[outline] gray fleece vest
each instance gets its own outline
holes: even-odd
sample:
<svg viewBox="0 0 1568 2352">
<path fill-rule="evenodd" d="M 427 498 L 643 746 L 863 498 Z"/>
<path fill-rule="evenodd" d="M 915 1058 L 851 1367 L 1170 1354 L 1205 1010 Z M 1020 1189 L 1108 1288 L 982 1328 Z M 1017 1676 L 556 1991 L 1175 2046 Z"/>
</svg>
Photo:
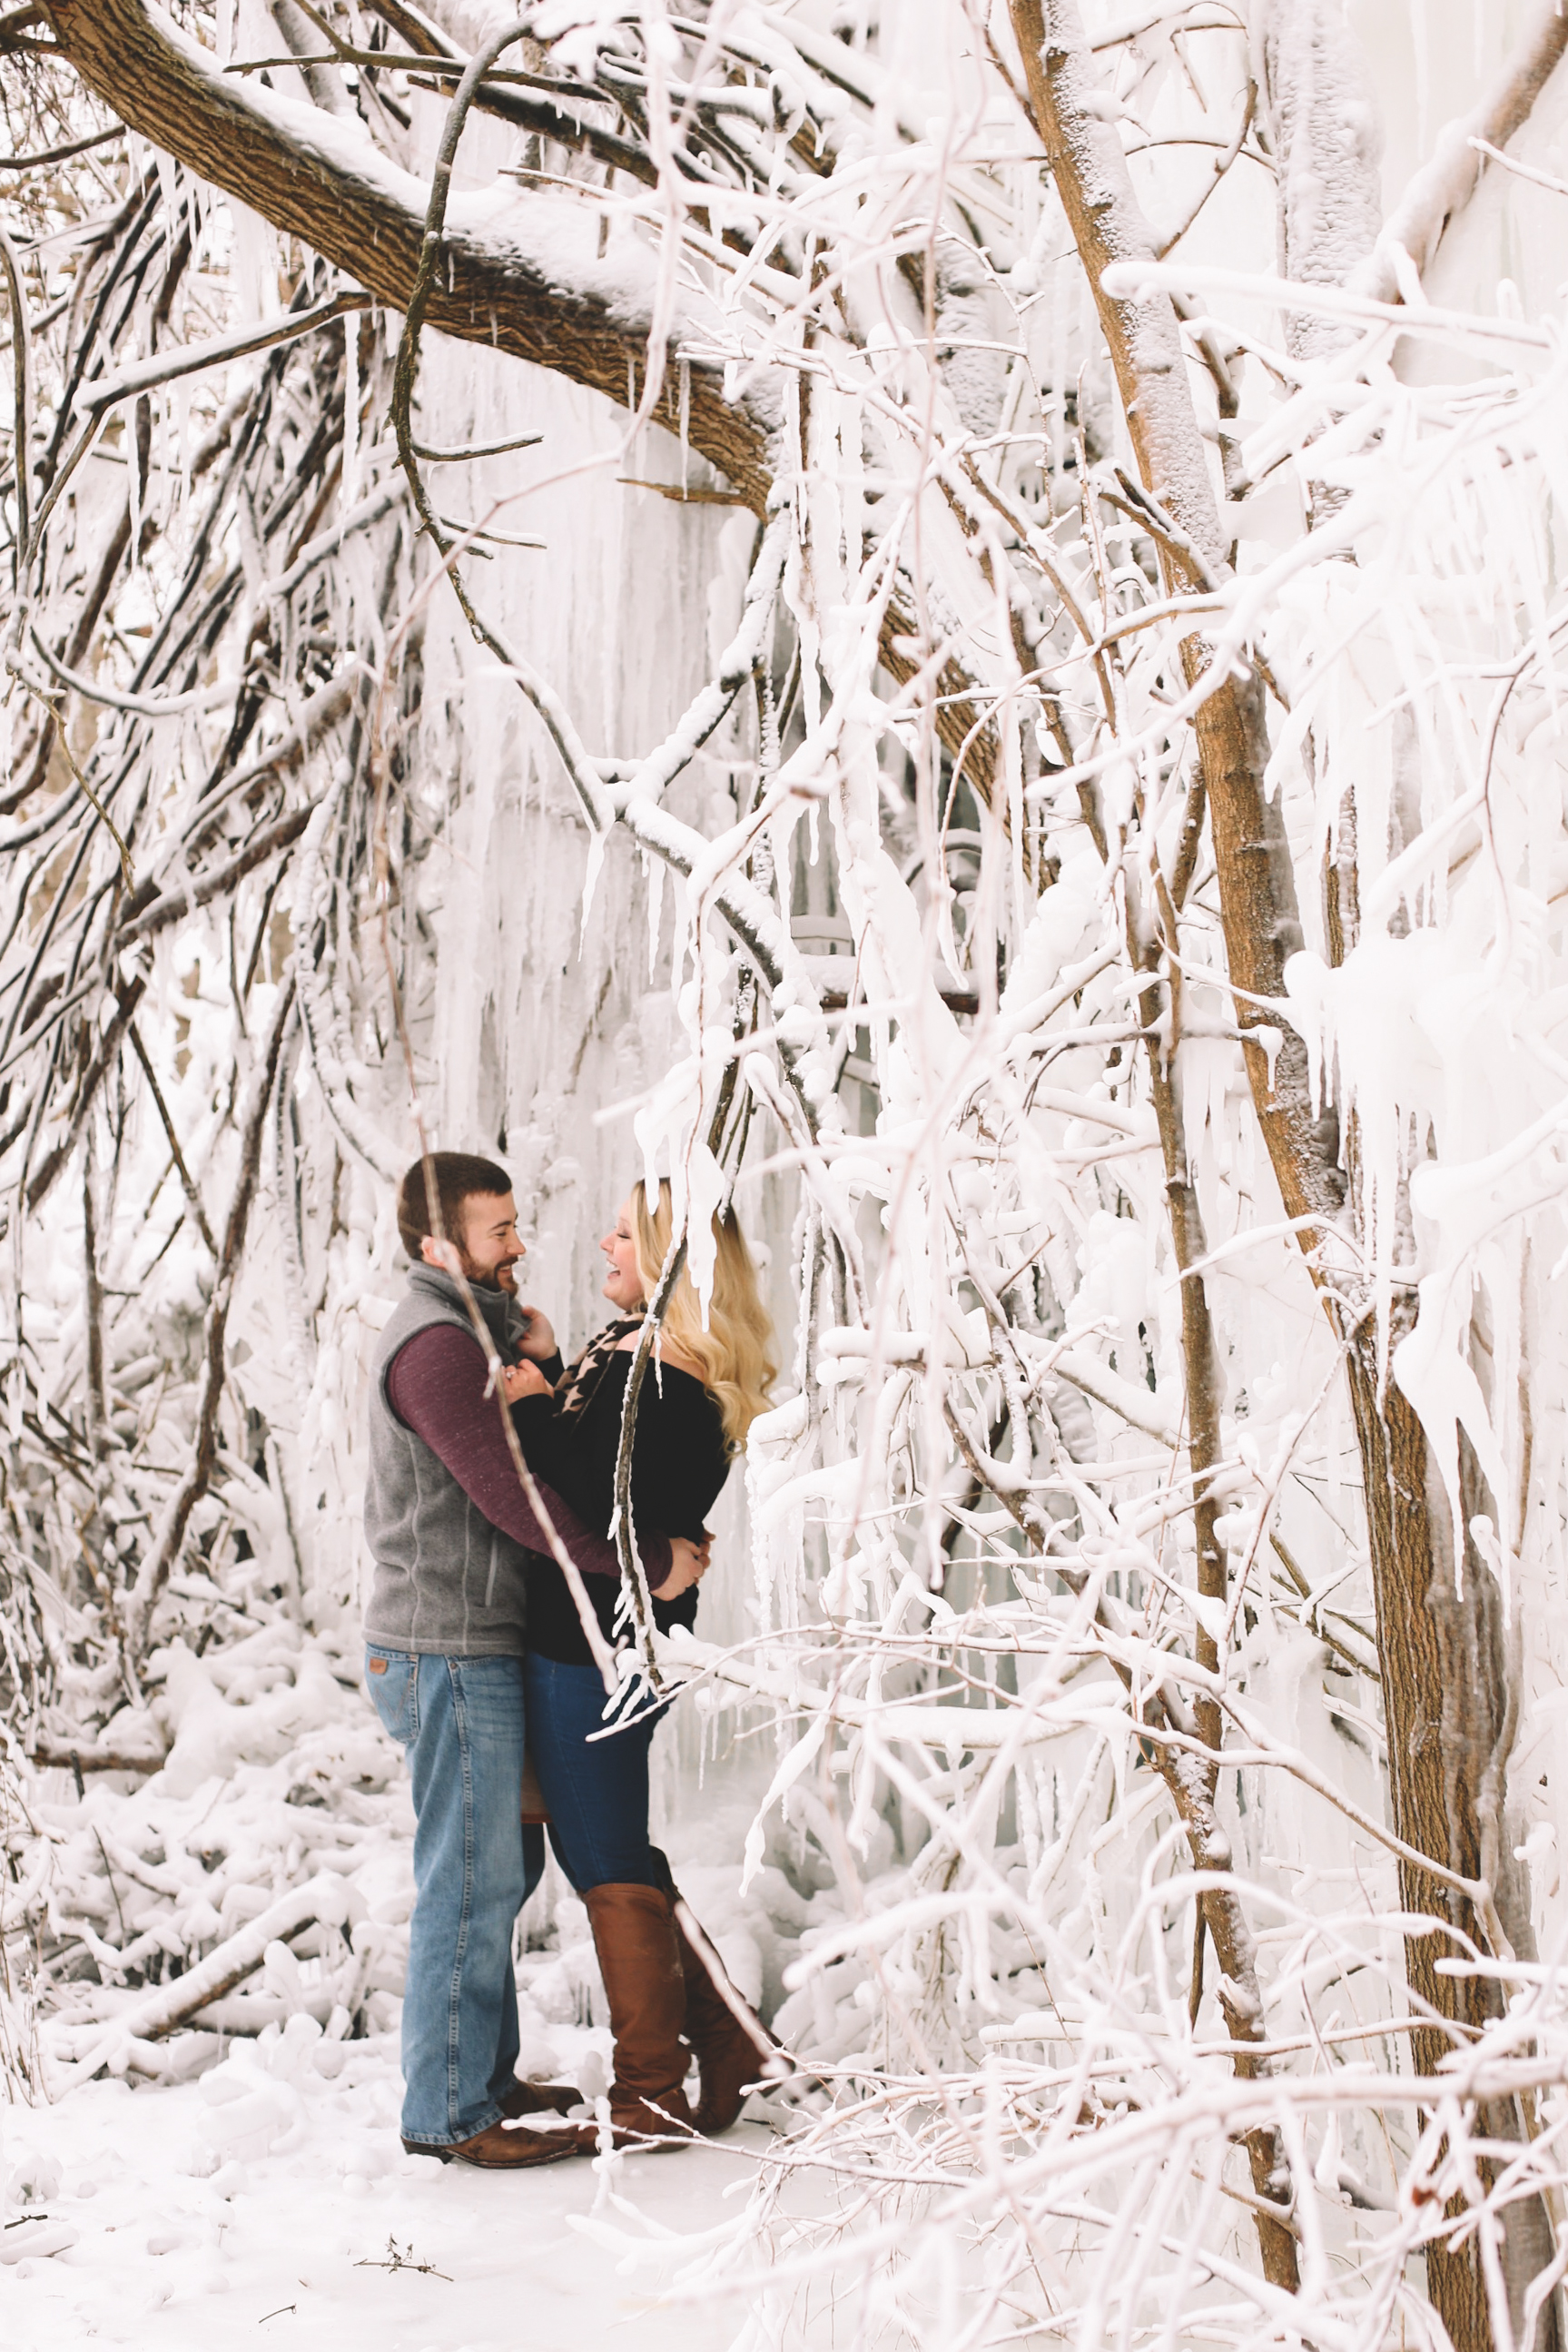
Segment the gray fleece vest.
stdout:
<svg viewBox="0 0 1568 2352">
<path fill-rule="evenodd" d="M 525 1549 L 487 1518 L 425 1442 L 398 1419 L 387 1396 L 387 1376 L 396 1355 L 416 1333 L 434 1324 L 450 1323 L 472 1336 L 474 1327 L 456 1282 L 441 1271 L 422 1263 L 412 1268 L 408 1291 L 389 1319 L 375 1355 L 369 1412 L 369 1466 L 363 1508 L 365 1538 L 375 1565 L 365 1624 L 366 1640 L 404 1651 L 451 1655 L 522 1654 L 525 1645 Z M 474 1294 L 504 1360 L 516 1361 L 523 1327 L 517 1302 L 507 1294 L 476 1288 Z"/>
</svg>

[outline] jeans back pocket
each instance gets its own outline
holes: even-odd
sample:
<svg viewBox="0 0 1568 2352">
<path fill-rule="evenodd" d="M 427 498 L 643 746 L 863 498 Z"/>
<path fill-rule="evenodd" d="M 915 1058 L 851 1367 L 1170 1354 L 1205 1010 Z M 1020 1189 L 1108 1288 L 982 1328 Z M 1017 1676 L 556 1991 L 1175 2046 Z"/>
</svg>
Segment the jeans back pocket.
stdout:
<svg viewBox="0 0 1568 2352">
<path fill-rule="evenodd" d="M 367 1643 L 365 1682 L 379 1717 L 390 1737 L 405 1747 L 413 1742 L 418 1730 L 418 1656 Z"/>
</svg>

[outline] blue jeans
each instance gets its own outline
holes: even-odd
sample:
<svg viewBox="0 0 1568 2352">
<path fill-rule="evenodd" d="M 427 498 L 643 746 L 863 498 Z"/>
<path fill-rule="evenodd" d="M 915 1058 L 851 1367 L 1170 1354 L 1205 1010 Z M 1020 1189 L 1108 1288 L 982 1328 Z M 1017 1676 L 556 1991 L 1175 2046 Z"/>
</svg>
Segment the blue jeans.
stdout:
<svg viewBox="0 0 1568 2352">
<path fill-rule="evenodd" d="M 402 2022 L 402 2053 L 405 2086 L 401 2131 L 407 2141 L 436 2148 L 465 2140 L 499 2118 L 498 2097 L 512 2082 L 520 2042 L 511 1946 L 516 1917 L 543 1872 L 543 1835 L 520 1822 L 524 1735 L 523 1661 L 512 1656 L 415 1655 L 371 1643 L 366 1649 L 366 1685 L 384 1727 L 404 1748 L 411 1772 L 416 1823 L 413 1859 L 416 1889 Z"/>
<path fill-rule="evenodd" d="M 523 1664 L 530 1751 L 550 1818 L 550 1841 L 565 1873 L 579 1894 L 601 1884 L 636 1884 L 663 1887 L 668 1884 L 668 1866 L 649 1844 L 649 1756 L 653 1730 L 665 1710 L 659 1709 L 625 1729 L 596 1740 L 589 1735 L 604 1731 L 605 1688 L 598 1668 L 529 1654 Z"/>
</svg>

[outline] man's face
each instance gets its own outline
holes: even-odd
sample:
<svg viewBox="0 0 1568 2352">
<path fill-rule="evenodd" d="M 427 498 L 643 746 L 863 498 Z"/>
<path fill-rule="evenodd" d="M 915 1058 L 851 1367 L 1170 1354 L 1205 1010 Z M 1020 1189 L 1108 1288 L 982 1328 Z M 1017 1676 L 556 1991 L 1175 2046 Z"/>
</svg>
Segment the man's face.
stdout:
<svg viewBox="0 0 1568 2352">
<path fill-rule="evenodd" d="M 516 1296 L 515 1265 L 527 1254 L 517 1229 L 514 1196 L 509 1192 L 501 1195 L 478 1193 L 468 1195 L 462 1204 L 454 1238 L 463 1274 L 475 1286 L 498 1289 Z M 451 1248 L 426 1236 L 421 1252 L 427 1263 L 443 1265 Z"/>
<path fill-rule="evenodd" d="M 502 1195 L 473 1194 L 463 1202 L 461 1243 L 465 1275 L 476 1286 L 497 1288 L 517 1295 L 515 1266 L 527 1253 L 517 1230 L 515 1198 L 510 1192 Z"/>
</svg>

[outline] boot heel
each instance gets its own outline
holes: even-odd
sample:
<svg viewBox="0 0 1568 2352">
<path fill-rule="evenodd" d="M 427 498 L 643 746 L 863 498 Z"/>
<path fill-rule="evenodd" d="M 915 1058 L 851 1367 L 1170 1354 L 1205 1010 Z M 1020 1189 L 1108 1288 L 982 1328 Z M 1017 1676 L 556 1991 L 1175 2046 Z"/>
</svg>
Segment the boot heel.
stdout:
<svg viewBox="0 0 1568 2352">
<path fill-rule="evenodd" d="M 695 2126 L 702 2137 L 715 2137 L 729 2129 L 737 2120 L 751 2086 L 765 2083 L 778 2050 L 776 2040 L 734 1987 L 717 1952 L 672 1882 L 668 1898 L 685 1980 L 685 2033 L 698 2065 L 700 2093 Z"/>
</svg>

